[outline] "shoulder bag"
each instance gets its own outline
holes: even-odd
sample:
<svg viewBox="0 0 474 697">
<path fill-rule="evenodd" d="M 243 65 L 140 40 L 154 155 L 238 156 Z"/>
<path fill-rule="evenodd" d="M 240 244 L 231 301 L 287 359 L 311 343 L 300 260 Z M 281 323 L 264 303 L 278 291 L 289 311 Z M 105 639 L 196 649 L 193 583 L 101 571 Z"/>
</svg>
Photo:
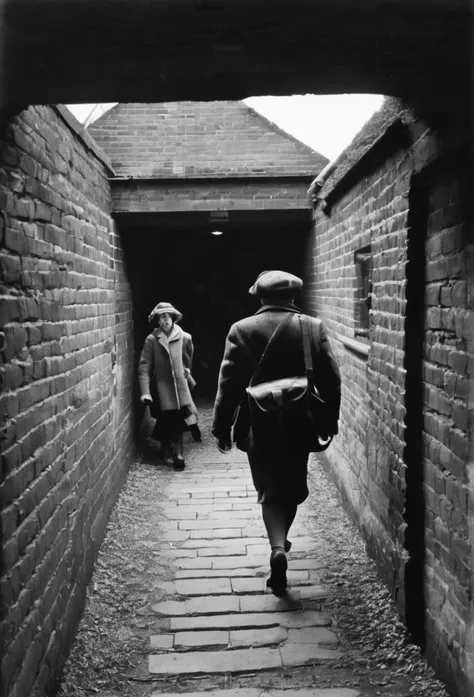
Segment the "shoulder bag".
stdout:
<svg viewBox="0 0 474 697">
<path fill-rule="evenodd" d="M 278 437 L 289 439 L 308 449 L 308 452 L 321 452 L 329 446 L 333 438 L 332 428 L 329 422 L 329 410 L 326 403 L 321 397 L 314 382 L 314 373 L 311 348 L 312 325 L 308 316 L 298 315 L 302 336 L 305 367 L 305 375 L 283 378 L 257 384 L 254 384 L 262 368 L 270 347 L 292 320 L 293 315 L 289 314 L 277 328 L 269 341 L 265 350 L 246 390 L 249 402 L 250 420 L 256 435 L 260 424 L 266 432 L 272 432 Z"/>
</svg>

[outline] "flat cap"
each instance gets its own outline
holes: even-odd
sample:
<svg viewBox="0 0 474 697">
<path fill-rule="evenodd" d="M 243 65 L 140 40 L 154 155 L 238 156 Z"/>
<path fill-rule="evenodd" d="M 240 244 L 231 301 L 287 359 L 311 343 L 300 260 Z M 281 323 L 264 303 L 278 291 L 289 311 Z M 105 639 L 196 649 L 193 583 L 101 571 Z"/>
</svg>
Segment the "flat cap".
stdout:
<svg viewBox="0 0 474 697">
<path fill-rule="evenodd" d="M 299 277 L 287 272 L 279 270 L 263 271 L 249 290 L 250 295 L 263 295 L 282 292 L 283 291 L 297 291 L 303 287 L 303 281 Z"/>
</svg>

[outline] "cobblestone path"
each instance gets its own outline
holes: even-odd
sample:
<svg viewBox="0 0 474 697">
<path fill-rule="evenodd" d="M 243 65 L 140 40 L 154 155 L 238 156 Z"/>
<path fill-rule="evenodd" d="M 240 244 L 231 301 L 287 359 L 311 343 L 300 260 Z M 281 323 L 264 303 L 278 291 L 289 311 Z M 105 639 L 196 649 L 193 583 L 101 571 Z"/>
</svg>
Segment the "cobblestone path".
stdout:
<svg viewBox="0 0 474 697">
<path fill-rule="evenodd" d="M 210 676 L 214 674 L 243 673 L 283 669 L 310 664 L 327 664 L 341 656 L 337 635 L 324 611 L 326 592 L 320 581 L 323 569 L 315 553 L 314 537 L 305 535 L 304 517 L 297 517 L 291 532 L 292 549 L 289 553 L 289 591 L 286 597 L 278 598 L 266 589 L 270 552 L 245 455 L 235 450 L 229 455 L 203 455 L 193 458 L 193 465 L 177 475 L 168 486 L 163 539 L 163 553 L 169 561 L 173 580 L 161 582 L 162 600 L 151 607 L 159 618 L 160 632 L 150 635 L 149 673 L 158 676 Z M 270 695 L 292 697 L 359 697 L 359 689 L 343 688 L 328 689 L 272 690 Z M 236 688 L 208 693 L 220 697 L 259 697 L 265 690 L 254 688 Z"/>
</svg>

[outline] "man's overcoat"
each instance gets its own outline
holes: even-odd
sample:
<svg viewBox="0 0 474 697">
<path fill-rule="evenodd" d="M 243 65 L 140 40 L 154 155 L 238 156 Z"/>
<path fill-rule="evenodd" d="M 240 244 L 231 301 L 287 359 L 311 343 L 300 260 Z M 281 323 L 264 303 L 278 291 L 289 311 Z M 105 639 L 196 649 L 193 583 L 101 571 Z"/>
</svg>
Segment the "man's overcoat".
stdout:
<svg viewBox="0 0 474 697">
<path fill-rule="evenodd" d="M 245 318 L 232 325 L 226 340 L 224 356 L 221 365 L 213 419 L 212 432 L 215 437 L 225 440 L 229 440 L 237 408 L 242 404 L 238 418 L 243 420 L 243 429 L 245 435 L 246 407 L 246 389 L 271 335 L 289 312 L 297 315 L 301 312 L 294 306 L 263 305 L 253 316 Z M 270 435 L 269 441 L 257 443 L 254 439 L 253 445 L 239 443 L 239 434 L 242 430 L 238 422 L 234 429 L 234 438 L 239 448 L 247 450 L 255 486 L 259 494 L 259 500 L 264 501 L 287 492 L 298 503 L 307 497 L 306 468 L 309 453 L 302 450 L 298 443 L 275 443 Z M 323 323 L 320 319 L 310 318 L 312 330 L 311 349 L 315 376 L 314 380 L 322 398 L 327 402 L 328 420 L 335 435 L 339 415 L 341 382 L 339 369 L 331 349 Z M 287 377 L 305 375 L 304 353 L 300 323 L 296 315 L 270 348 L 256 383 Z"/>
<path fill-rule="evenodd" d="M 264 305 L 253 316 L 245 318 L 232 325 L 227 337 L 224 356 L 221 364 L 212 430 L 214 436 L 225 439 L 229 436 L 237 408 L 245 396 L 245 390 L 271 336 L 289 311 L 296 315 L 300 312 L 295 306 L 289 307 Z M 323 399 L 328 403 L 329 419 L 333 426 L 336 434 L 340 403 L 340 375 L 338 366 L 332 352 L 324 325 L 320 319 L 310 317 L 312 328 L 312 356 L 315 375 L 315 383 Z M 304 375 L 305 369 L 303 347 L 300 324 L 296 316 L 271 347 L 258 379 L 258 383 L 286 377 Z"/>
</svg>

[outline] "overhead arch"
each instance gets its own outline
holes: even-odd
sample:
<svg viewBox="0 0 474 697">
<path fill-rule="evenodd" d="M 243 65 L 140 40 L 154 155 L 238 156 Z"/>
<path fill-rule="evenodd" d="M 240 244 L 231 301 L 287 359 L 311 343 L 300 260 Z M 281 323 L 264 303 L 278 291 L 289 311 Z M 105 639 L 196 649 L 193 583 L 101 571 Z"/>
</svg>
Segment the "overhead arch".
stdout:
<svg viewBox="0 0 474 697">
<path fill-rule="evenodd" d="M 471 3 L 467 0 L 267 0 L 34 0 L 7 0 L 4 9 L 4 101 L 9 108 L 34 103 L 161 101 L 227 99 L 240 99 L 251 95 L 313 93 L 325 94 L 348 92 L 393 94 L 443 113 L 449 110 L 468 94 L 471 57 Z"/>
</svg>

